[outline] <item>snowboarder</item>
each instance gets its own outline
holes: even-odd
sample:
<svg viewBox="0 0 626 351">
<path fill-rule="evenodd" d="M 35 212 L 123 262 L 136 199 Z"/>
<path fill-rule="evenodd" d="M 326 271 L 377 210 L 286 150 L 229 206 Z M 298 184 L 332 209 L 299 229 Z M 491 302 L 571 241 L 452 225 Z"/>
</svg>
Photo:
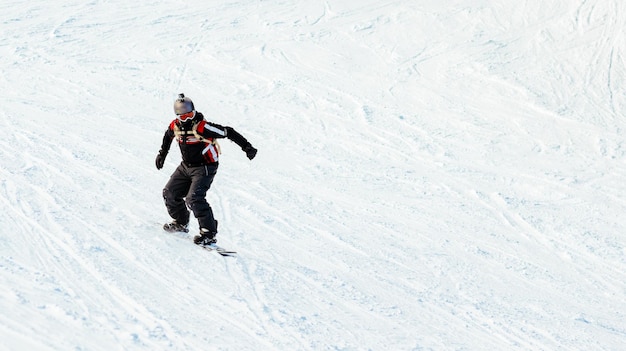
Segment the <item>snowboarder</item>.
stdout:
<svg viewBox="0 0 626 351">
<path fill-rule="evenodd" d="M 174 111 L 177 116 L 170 124 L 164 135 L 161 147 L 155 161 L 158 171 L 162 168 L 173 139 L 177 139 L 182 157 L 182 162 L 172 174 L 163 191 L 163 196 L 167 210 L 173 221 L 164 225 L 164 230 L 172 232 L 188 232 L 190 209 L 199 223 L 200 233 L 194 237 L 194 243 L 200 245 L 208 245 L 216 242 L 217 222 L 214 218 L 213 211 L 205 197 L 217 172 L 220 150 L 216 139 L 227 138 L 239 145 L 251 161 L 256 156 L 257 150 L 240 134 L 232 128 L 214 123 L 205 120 L 203 114 L 195 110 L 192 100 L 180 93 L 174 104 Z"/>
</svg>

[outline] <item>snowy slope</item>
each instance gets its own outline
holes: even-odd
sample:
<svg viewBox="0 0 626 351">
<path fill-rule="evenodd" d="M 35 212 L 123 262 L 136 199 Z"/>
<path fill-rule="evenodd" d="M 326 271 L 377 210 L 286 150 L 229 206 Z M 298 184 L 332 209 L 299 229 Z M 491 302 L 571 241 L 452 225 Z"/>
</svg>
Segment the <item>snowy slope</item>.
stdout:
<svg viewBox="0 0 626 351">
<path fill-rule="evenodd" d="M 621 350 L 626 344 L 626 155 L 622 113 L 626 104 L 626 72 L 624 65 L 626 3 L 615 0 L 545 1 L 460 0 L 456 1 L 339 0 L 335 1 L 30 1 L 0 2 L 0 129 L 0 278 L 0 350 Z M 208 198 L 220 223 L 219 243 L 240 253 L 236 259 L 210 254 L 159 228 L 168 219 L 160 191 L 181 158 L 174 148 L 160 172 L 153 162 L 172 114 L 173 98 L 183 91 L 210 120 L 236 128 L 260 150 L 251 163 L 234 144 L 224 141 L 221 166 Z"/>
</svg>

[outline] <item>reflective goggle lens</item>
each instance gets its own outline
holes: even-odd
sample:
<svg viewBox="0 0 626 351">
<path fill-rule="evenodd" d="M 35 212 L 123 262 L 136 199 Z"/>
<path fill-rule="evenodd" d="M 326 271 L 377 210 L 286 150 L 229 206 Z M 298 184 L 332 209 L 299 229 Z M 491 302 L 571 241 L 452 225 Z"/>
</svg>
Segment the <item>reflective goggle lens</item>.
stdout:
<svg viewBox="0 0 626 351">
<path fill-rule="evenodd" d="M 178 119 L 183 122 L 185 122 L 189 120 L 193 119 L 194 115 L 195 117 L 195 113 L 194 111 L 190 111 L 192 112 L 185 113 L 178 115 Z"/>
</svg>

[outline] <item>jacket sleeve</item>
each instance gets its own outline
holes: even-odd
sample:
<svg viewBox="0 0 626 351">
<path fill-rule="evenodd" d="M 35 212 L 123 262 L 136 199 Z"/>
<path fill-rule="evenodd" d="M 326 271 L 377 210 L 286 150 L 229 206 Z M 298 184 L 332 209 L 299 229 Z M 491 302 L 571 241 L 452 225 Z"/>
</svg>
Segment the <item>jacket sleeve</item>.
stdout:
<svg viewBox="0 0 626 351">
<path fill-rule="evenodd" d="M 233 128 L 228 126 L 222 126 L 218 124 L 210 122 L 207 122 L 202 134 L 204 137 L 211 138 L 227 138 L 235 143 L 243 149 L 247 147 L 252 146 L 245 137 L 244 137 Z"/>
<path fill-rule="evenodd" d="M 168 128 L 165 132 L 163 138 L 161 146 L 160 152 L 163 153 L 167 154 L 168 153 L 171 146 L 172 141 L 174 137 L 174 132 L 172 128 Z"/>
<path fill-rule="evenodd" d="M 234 129 L 230 127 L 225 127 L 227 132 L 226 137 L 237 144 L 239 146 L 243 149 L 247 147 L 252 146 L 251 145 L 248 140 L 239 133 Z"/>
</svg>

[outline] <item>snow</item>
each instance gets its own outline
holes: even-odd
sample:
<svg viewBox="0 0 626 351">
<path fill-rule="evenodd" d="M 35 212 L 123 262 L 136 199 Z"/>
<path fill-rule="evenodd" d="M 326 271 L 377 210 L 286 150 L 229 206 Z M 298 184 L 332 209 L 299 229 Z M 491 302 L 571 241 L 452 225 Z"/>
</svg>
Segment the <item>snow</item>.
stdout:
<svg viewBox="0 0 626 351">
<path fill-rule="evenodd" d="M 626 105 L 625 26 L 626 3 L 617 0 L 555 1 L 435 0 L 252 1 L 5 1 L 0 6 L 0 129 L 0 350 L 621 350 L 626 344 L 626 153 L 622 114 Z M 239 251 L 238 258 L 225 258 L 194 247 L 191 241 L 161 231 L 168 218 L 160 192 L 181 158 L 174 146 L 160 172 L 153 165 L 164 131 L 173 117 L 172 102 L 183 91 L 210 120 L 236 128 L 260 150 L 252 162 L 232 142 L 222 141 L 221 165 L 208 198 L 220 223 L 219 245 Z"/>
</svg>

